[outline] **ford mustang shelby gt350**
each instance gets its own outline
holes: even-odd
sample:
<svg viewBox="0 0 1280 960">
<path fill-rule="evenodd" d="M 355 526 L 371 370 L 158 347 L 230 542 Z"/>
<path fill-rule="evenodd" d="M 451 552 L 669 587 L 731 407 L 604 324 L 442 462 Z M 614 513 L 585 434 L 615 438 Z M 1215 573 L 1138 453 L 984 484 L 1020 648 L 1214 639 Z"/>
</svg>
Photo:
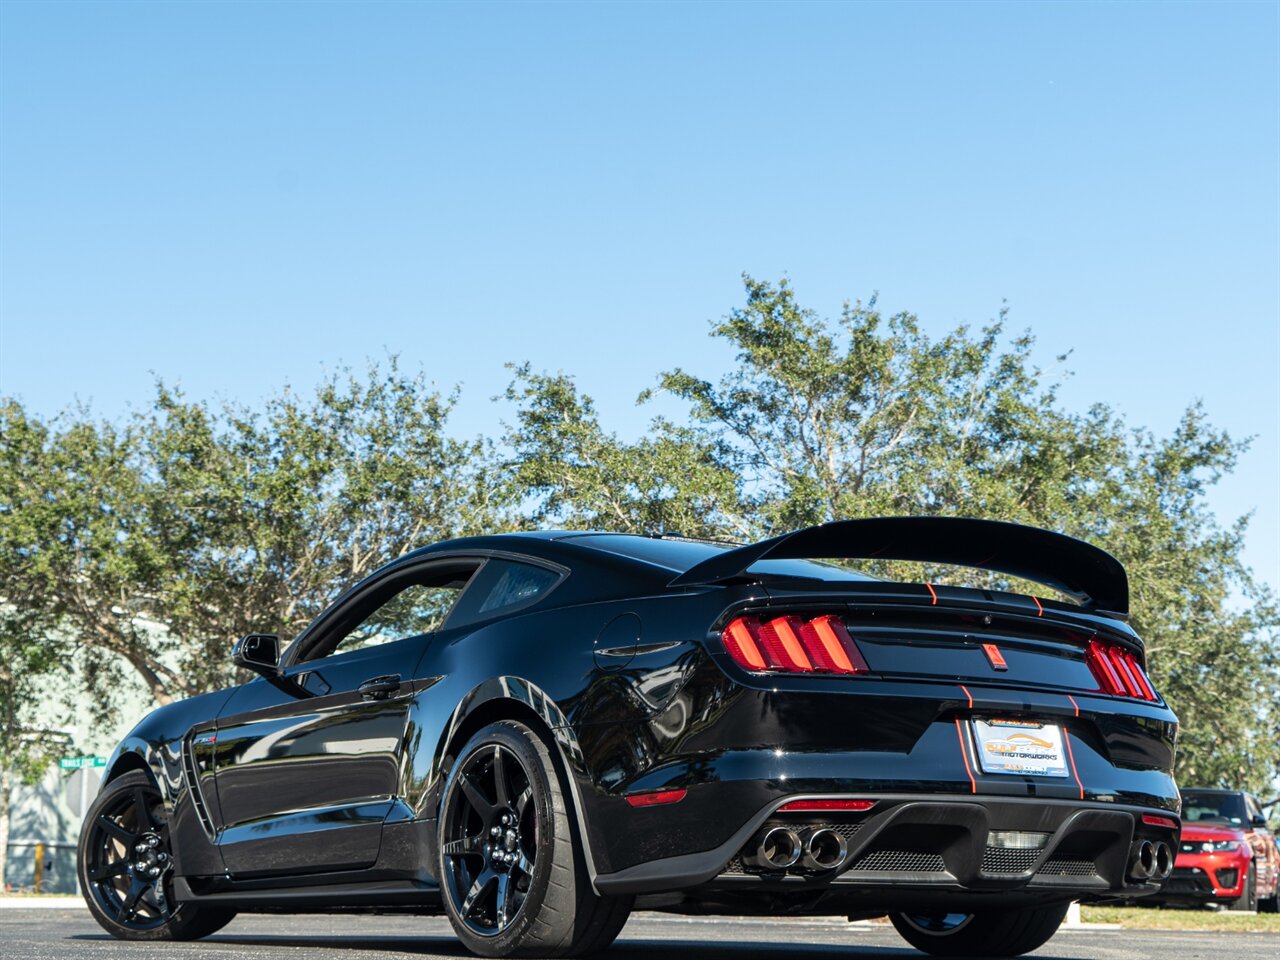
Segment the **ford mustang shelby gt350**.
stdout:
<svg viewBox="0 0 1280 960">
<path fill-rule="evenodd" d="M 887 518 L 828 523 L 741 547 L 669 537 L 569 531 L 498 535 L 448 541 L 401 556 L 347 591 L 284 649 L 267 633 L 241 638 L 232 659 L 258 676 L 246 683 L 153 710 L 116 749 L 79 841 L 79 873 L 89 907 L 102 926 L 124 940 L 192 939 L 217 931 L 237 912 L 346 910 L 444 912 L 466 947 L 480 955 L 578 956 L 608 947 L 635 906 L 683 913 L 889 916 L 908 942 L 934 955 L 1014 955 L 1036 948 L 1055 932 L 1070 901 L 1149 895 L 1171 871 L 1181 826 L 1172 769 L 1177 720 L 1148 679 L 1142 643 L 1127 624 L 1128 588 L 1124 568 L 1105 551 L 1059 534 L 1006 523 L 957 518 Z M 996 590 L 872 579 L 846 564 L 861 557 L 969 566 L 1049 586 L 1063 601 Z"/>
</svg>

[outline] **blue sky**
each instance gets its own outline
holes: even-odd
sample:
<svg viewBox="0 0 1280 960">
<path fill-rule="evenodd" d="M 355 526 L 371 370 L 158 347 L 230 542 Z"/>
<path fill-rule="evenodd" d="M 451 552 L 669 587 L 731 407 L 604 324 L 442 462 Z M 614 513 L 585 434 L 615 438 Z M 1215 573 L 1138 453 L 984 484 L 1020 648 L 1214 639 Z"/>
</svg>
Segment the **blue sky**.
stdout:
<svg viewBox="0 0 1280 960">
<path fill-rule="evenodd" d="M 804 300 L 824 313 L 878 290 L 885 309 L 913 309 L 931 332 L 990 319 L 1007 300 L 1013 326 L 1034 328 L 1045 360 L 1071 348 L 1068 404 L 1111 403 L 1133 422 L 1167 433 L 1188 401 L 1202 397 L 1213 420 L 1256 444 L 1212 498 L 1223 520 L 1256 510 L 1247 558 L 1269 582 L 1280 587 L 1280 11 L 1278 4 L 577 4 L 37 3 L 0 2 L 0 389 L 48 415 L 79 398 L 107 417 L 147 403 L 153 371 L 199 397 L 258 398 L 287 382 L 306 387 L 335 365 L 396 352 L 444 385 L 464 384 L 459 431 L 495 431 L 508 360 L 575 373 L 615 429 L 634 434 L 654 411 L 632 403 L 658 371 L 677 365 L 714 377 L 732 361 L 706 327 L 741 301 L 740 273 L 790 277 Z"/>
</svg>

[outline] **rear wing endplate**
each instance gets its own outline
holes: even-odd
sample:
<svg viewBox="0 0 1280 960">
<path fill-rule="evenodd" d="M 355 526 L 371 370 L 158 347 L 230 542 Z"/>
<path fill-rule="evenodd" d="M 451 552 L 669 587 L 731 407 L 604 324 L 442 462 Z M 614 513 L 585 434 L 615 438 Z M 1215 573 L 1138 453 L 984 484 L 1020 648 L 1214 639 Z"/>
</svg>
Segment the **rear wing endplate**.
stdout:
<svg viewBox="0 0 1280 960">
<path fill-rule="evenodd" d="M 699 563 L 670 581 L 672 586 L 714 583 L 744 576 L 752 565 L 765 559 L 848 559 L 907 560 L 964 566 L 1006 574 L 1049 586 L 1091 608 L 1127 616 L 1129 605 L 1127 574 L 1118 560 L 1098 547 L 1062 534 L 1013 523 L 965 518 L 939 517 L 898 517 L 838 521 L 807 528 L 720 553 Z"/>
</svg>

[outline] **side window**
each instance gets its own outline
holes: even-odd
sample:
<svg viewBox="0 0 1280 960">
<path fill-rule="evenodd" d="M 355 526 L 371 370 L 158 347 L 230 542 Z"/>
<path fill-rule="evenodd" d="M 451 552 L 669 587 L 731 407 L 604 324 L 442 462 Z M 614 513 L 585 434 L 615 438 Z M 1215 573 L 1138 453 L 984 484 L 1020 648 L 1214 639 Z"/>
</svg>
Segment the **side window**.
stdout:
<svg viewBox="0 0 1280 960">
<path fill-rule="evenodd" d="M 421 568 L 399 572 L 365 593 L 351 606 L 343 611 L 295 662 L 304 663 L 335 655 L 345 654 L 433 632 L 439 630 L 481 567 L 481 560 L 468 559 L 430 563 Z"/>
<path fill-rule="evenodd" d="M 497 577 L 479 608 L 479 613 L 484 614 L 523 604 L 536 598 L 549 589 L 560 578 L 554 571 L 525 564 L 497 560 L 491 562 L 496 568 Z"/>
<path fill-rule="evenodd" d="M 449 617 L 448 627 L 463 625 L 527 606 L 544 596 L 561 581 L 562 575 L 554 570 L 532 564 L 496 558 L 487 561 Z"/>
<path fill-rule="evenodd" d="M 438 630 L 465 585 L 465 582 L 443 586 L 411 585 L 393 596 L 342 638 L 332 653 L 347 653 L 432 632 Z"/>
</svg>

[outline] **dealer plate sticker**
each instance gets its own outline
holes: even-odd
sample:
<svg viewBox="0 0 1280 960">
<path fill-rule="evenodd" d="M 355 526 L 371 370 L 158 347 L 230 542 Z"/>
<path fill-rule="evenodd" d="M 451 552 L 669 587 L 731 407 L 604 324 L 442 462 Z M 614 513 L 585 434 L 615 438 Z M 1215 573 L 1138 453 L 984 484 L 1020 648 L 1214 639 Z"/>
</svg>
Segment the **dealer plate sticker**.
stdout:
<svg viewBox="0 0 1280 960">
<path fill-rule="evenodd" d="M 973 719 L 971 723 L 975 736 L 980 767 L 983 773 L 1061 777 L 1069 776 L 1061 726 L 1022 721 Z"/>
</svg>

